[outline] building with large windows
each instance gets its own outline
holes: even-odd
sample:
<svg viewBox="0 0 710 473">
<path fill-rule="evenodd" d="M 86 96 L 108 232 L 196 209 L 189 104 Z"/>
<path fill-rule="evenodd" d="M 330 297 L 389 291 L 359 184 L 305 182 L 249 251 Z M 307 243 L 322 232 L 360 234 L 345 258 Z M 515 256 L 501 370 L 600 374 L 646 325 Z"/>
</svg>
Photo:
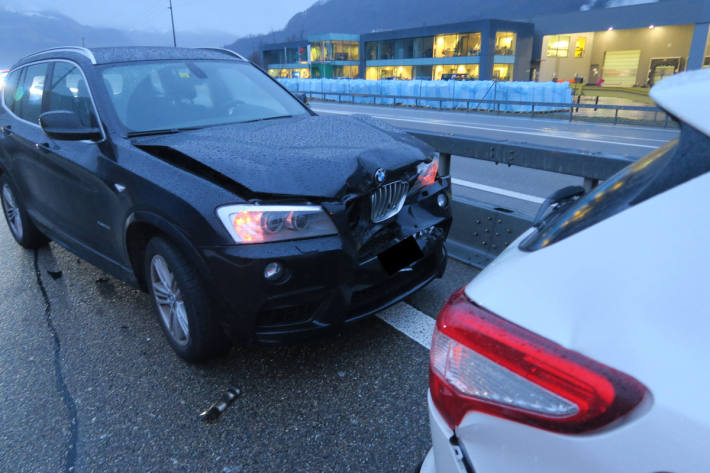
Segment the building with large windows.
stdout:
<svg viewBox="0 0 710 473">
<path fill-rule="evenodd" d="M 313 35 L 304 40 L 266 45 L 261 52 L 262 63 L 271 76 L 283 78 L 357 78 L 359 74 L 360 57 L 359 34 L 332 34 Z"/>
<path fill-rule="evenodd" d="M 523 21 L 484 20 L 369 33 L 360 35 L 330 34 L 311 36 L 306 40 L 267 45 L 262 49 L 262 62 L 272 76 L 295 78 L 347 78 L 412 80 L 416 79 L 431 80 L 454 79 L 463 80 L 486 79 L 526 81 L 574 80 L 611 87 L 644 87 L 653 85 L 664 77 L 684 70 L 710 67 L 710 2 L 703 0 L 675 0 L 655 3 L 541 16 Z"/>
<path fill-rule="evenodd" d="M 435 80 L 456 78 L 461 79 L 527 80 L 529 76 L 530 60 L 533 44 L 533 25 L 529 23 L 495 20 L 477 21 L 362 34 L 360 40 L 361 55 L 360 66 L 366 79 L 414 79 Z"/>
<path fill-rule="evenodd" d="M 710 66 L 710 45 L 708 31 L 710 20 L 710 2 L 694 0 L 681 0 L 536 17 L 532 19 L 536 33 L 536 44 L 532 61 L 533 73 L 537 80 L 571 80 L 578 76 L 585 83 L 600 83 L 607 87 L 651 86 L 666 76 L 685 70 Z"/>
</svg>

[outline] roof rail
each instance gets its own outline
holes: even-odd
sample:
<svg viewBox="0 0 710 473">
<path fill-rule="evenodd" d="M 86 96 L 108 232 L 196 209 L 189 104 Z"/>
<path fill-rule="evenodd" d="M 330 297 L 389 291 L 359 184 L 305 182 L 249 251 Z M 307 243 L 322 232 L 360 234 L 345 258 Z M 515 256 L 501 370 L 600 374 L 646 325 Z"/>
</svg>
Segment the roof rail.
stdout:
<svg viewBox="0 0 710 473">
<path fill-rule="evenodd" d="M 96 64 L 96 60 L 94 55 L 88 48 L 77 46 L 65 46 L 63 47 L 59 47 L 51 48 L 36 52 L 29 55 L 23 57 L 22 59 L 26 59 L 35 56 L 46 53 L 51 52 L 67 51 L 74 52 L 81 54 L 88 58 L 92 64 Z"/>
<path fill-rule="evenodd" d="M 240 54 L 232 50 L 231 50 L 224 48 L 200 47 L 202 48 L 196 48 L 202 50 L 220 52 L 225 53 L 238 58 L 246 62 L 250 62 L 250 61 Z"/>
</svg>

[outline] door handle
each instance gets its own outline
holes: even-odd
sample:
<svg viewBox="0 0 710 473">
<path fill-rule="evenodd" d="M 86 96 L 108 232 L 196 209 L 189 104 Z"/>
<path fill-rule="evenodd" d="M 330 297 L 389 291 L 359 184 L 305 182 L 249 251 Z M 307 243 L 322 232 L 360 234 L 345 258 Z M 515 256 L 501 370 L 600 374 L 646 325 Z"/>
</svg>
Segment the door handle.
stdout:
<svg viewBox="0 0 710 473">
<path fill-rule="evenodd" d="M 1 127 L 3 135 L 8 136 L 12 134 L 11 127 L 12 129 L 11 125 L 6 125 Z"/>
<path fill-rule="evenodd" d="M 51 151 L 51 149 L 50 144 L 45 142 L 46 143 L 36 143 L 35 145 L 36 149 L 47 152 Z"/>
</svg>

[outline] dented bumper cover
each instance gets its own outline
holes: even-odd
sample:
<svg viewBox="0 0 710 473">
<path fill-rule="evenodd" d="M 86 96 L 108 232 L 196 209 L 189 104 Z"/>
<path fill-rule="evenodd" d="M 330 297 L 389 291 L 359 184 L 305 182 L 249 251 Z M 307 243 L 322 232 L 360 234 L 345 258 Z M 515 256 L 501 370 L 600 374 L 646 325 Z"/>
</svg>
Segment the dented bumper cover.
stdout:
<svg viewBox="0 0 710 473">
<path fill-rule="evenodd" d="M 235 340 L 275 343 L 328 331 L 370 315 L 401 300 L 443 274 L 446 263 L 445 241 L 451 224 L 450 206 L 439 207 L 436 196 L 444 194 L 450 203 L 450 179 L 440 177 L 436 183 L 408 197 L 402 210 L 394 217 L 380 224 L 373 224 L 366 217 L 367 205 L 360 209 L 353 199 L 322 203 L 338 227 L 339 235 L 325 237 L 264 244 L 201 248 L 201 252 L 214 277 L 215 283 L 214 292 L 224 303 L 226 310 L 222 322 L 227 333 Z M 388 271 L 380 260 L 381 256 L 393 247 L 413 237 L 422 253 L 417 252 L 415 261 L 400 268 L 397 272 Z M 265 281 L 264 267 L 271 262 L 279 262 L 285 270 L 284 276 L 276 282 Z"/>
</svg>

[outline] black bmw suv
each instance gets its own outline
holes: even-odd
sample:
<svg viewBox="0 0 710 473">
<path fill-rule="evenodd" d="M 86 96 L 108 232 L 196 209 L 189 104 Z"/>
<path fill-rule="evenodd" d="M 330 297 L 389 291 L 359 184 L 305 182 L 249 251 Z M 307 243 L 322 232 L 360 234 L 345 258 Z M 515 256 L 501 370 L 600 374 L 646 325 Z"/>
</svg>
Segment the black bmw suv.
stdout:
<svg viewBox="0 0 710 473">
<path fill-rule="evenodd" d="M 268 343 L 325 331 L 372 314 L 406 297 L 443 273 L 446 261 L 445 241 L 451 222 L 449 176 L 438 176 L 438 158 L 428 146 L 387 124 L 365 117 L 319 116 L 267 74 L 237 54 L 227 50 L 162 48 L 85 48 L 67 47 L 40 52 L 21 59 L 6 76 L 0 112 L 0 184 L 3 210 L 12 235 L 26 249 L 44 245 L 50 239 L 120 279 L 151 293 L 164 332 L 177 354 L 190 361 L 204 360 L 229 346 L 232 341 Z"/>
</svg>

